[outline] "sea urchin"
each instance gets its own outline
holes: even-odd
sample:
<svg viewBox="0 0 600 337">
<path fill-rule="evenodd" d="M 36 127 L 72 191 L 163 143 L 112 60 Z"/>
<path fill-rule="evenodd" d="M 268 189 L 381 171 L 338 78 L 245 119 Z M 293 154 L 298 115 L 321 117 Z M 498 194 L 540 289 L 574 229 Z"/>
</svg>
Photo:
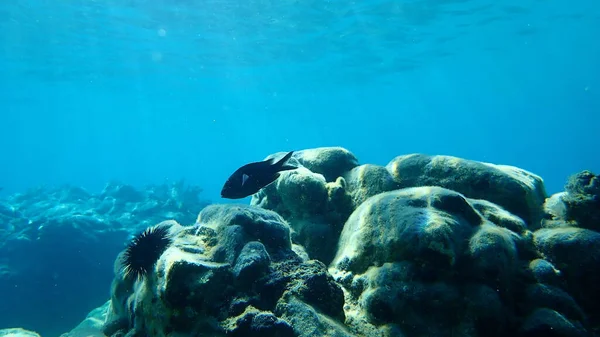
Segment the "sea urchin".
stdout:
<svg viewBox="0 0 600 337">
<path fill-rule="evenodd" d="M 154 226 L 147 229 L 133 238 L 126 248 L 123 254 L 123 268 L 125 276 L 133 276 L 136 278 L 140 278 L 148 274 L 163 253 L 171 243 L 172 239 L 169 235 L 169 228 L 164 226 Z"/>
</svg>

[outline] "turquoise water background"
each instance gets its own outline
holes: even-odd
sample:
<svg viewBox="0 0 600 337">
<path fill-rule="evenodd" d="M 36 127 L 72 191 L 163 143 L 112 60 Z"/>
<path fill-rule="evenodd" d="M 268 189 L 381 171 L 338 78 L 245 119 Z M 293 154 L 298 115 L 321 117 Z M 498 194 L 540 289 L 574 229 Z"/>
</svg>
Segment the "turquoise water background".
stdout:
<svg viewBox="0 0 600 337">
<path fill-rule="evenodd" d="M 261 159 L 273 152 L 333 145 L 343 146 L 354 152 L 363 163 L 385 164 L 395 156 L 415 152 L 450 155 L 517 166 L 533 171 L 545 178 L 549 192 L 561 190 L 568 175 L 583 169 L 600 170 L 598 130 L 600 107 L 600 3 L 593 0 L 557 1 L 332 1 L 54 1 L 14 0 L 0 4 L 0 143 L 2 147 L 1 184 L 6 194 L 41 184 L 74 184 L 97 192 L 111 178 L 137 185 L 182 178 L 205 187 L 205 197 L 216 200 L 223 181 L 240 164 Z"/>
<path fill-rule="evenodd" d="M 98 193 L 107 182 L 114 179 L 137 186 L 182 178 L 205 189 L 202 196 L 215 202 L 229 202 L 218 197 L 223 181 L 239 166 L 277 152 L 324 146 L 342 146 L 353 152 L 362 163 L 385 164 L 395 156 L 410 153 L 443 154 L 524 168 L 542 176 L 550 193 L 561 191 L 568 176 L 584 169 L 600 172 L 598 129 L 600 125 L 600 5 L 597 0 L 551 1 L 432 0 L 410 1 L 281 1 L 259 0 L 235 1 L 163 1 L 137 0 L 77 1 L 8 0 L 0 2 L 0 197 L 40 185 L 72 184 Z"/>
</svg>

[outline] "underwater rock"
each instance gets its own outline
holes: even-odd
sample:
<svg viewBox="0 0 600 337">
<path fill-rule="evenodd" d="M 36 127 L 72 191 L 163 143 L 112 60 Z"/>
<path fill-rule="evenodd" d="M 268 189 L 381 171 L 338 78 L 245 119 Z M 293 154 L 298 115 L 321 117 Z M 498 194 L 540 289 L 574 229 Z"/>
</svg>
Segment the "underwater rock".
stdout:
<svg viewBox="0 0 600 337">
<path fill-rule="evenodd" d="M 468 199 L 473 208 L 479 212 L 484 217 L 495 224 L 516 233 L 523 234 L 528 230 L 527 224 L 519 217 L 511 213 L 499 206 L 486 200 L 478 199 Z"/>
<path fill-rule="evenodd" d="M 424 186 L 437 186 L 456 191 L 471 199 L 481 199 L 476 208 L 489 216 L 497 216 L 503 219 L 501 226 L 525 228 L 537 228 L 543 213 L 543 204 L 546 197 L 542 179 L 531 173 L 512 166 L 496 165 L 447 156 L 429 156 L 417 154 L 396 157 L 386 167 L 369 164 L 359 165 L 356 157 L 346 150 L 339 148 L 318 148 L 296 152 L 292 158 L 299 169 L 283 173 L 277 182 L 268 186 L 253 196 L 251 204 L 275 211 L 283 216 L 293 229 L 293 242 L 303 245 L 311 258 L 316 258 L 328 264 L 336 253 L 325 247 L 333 247 L 345 222 L 352 211 L 368 198 L 378 194 L 404 188 Z"/>
<path fill-rule="evenodd" d="M 497 205 L 467 198 L 462 194 L 439 187 L 416 187 L 378 194 L 366 200 L 352 214 L 346 223 L 340 237 L 338 252 L 329 269 L 333 276 L 345 288 L 346 323 L 354 329 L 380 329 L 393 327 L 406 336 L 452 336 L 458 333 L 462 336 L 502 336 L 516 333 L 522 327 L 513 319 L 522 312 L 529 313 L 541 307 L 551 307 L 561 315 L 571 318 L 573 324 L 584 320 L 582 311 L 569 295 L 558 288 L 540 286 L 534 278 L 524 281 L 521 275 L 536 255 L 531 234 L 523 222 Z M 515 310 L 512 298 L 518 296 L 523 290 L 529 306 Z"/>
<path fill-rule="evenodd" d="M 280 214 L 289 222 L 293 229 L 292 235 L 294 242 L 301 244 L 306 250 L 310 257 L 328 263 L 332 258 L 335 252 L 335 246 L 343 225 L 352 210 L 352 201 L 346 191 L 346 181 L 340 176 L 332 182 L 327 182 L 323 175 L 311 171 L 301 166 L 297 170 L 282 172 L 278 181 L 263 189 L 253 196 L 250 204 L 272 210 Z"/>
<path fill-rule="evenodd" d="M 68 332 L 61 335 L 60 337 L 101 337 L 105 336 L 103 329 L 104 325 L 110 305 L 110 301 L 108 301 L 103 305 L 93 310 L 89 313 L 83 321 L 72 330 Z"/>
<path fill-rule="evenodd" d="M 267 250 L 272 253 L 291 248 L 290 229 L 284 219 L 277 213 L 259 208 L 252 208 L 245 205 L 212 205 L 202 210 L 198 216 L 196 224 L 207 224 L 201 228 L 209 228 L 216 227 L 219 231 L 223 230 L 228 232 L 228 235 L 223 237 L 227 240 L 218 246 L 218 251 L 226 252 L 227 258 L 225 259 L 218 257 L 218 260 L 233 264 L 235 255 L 236 257 L 243 246 L 238 246 L 246 239 L 251 238 L 262 243 Z M 229 233 L 238 233 L 242 237 L 238 237 Z M 235 242 L 234 239 L 240 239 Z"/>
<path fill-rule="evenodd" d="M 239 336 L 308 336 L 307 332 L 300 331 L 274 312 L 277 307 L 285 306 L 290 298 L 297 299 L 309 307 L 328 316 L 343 319 L 343 291 L 328 273 L 325 265 L 315 260 L 305 261 L 292 250 L 289 225 L 277 213 L 257 207 L 236 205 L 210 205 L 201 211 L 194 226 L 183 227 L 174 221 L 162 222 L 156 226 L 169 227 L 172 243 L 160 257 L 153 270 L 141 279 L 132 279 L 123 274 L 122 269 L 115 267 L 116 275 L 113 282 L 111 304 L 104 330 L 114 336 L 121 334 L 163 336 L 179 333 L 186 334 L 202 332 L 218 336 L 230 335 Z"/>
<path fill-rule="evenodd" d="M 304 149 L 306 150 L 297 151 L 294 156 L 302 166 L 315 173 L 322 175 L 327 182 L 332 182 L 358 165 L 358 160 L 349 150 L 339 147 L 320 147 L 322 148 Z"/>
<path fill-rule="evenodd" d="M 366 164 L 354 168 L 343 176 L 347 182 L 349 193 L 352 199 L 354 208 L 358 207 L 363 202 L 370 197 L 381 193 L 399 189 L 399 184 L 395 181 L 390 173 L 385 167 L 370 164 Z"/>
<path fill-rule="evenodd" d="M 228 322 L 225 324 L 227 333 L 228 336 L 239 337 L 295 337 L 294 330 L 293 330 L 289 323 L 277 317 L 273 314 L 269 312 L 262 312 L 252 307 L 248 307 L 244 313 L 237 317 L 230 318 Z"/>
<path fill-rule="evenodd" d="M 537 282 L 542 283 L 553 285 L 558 284 L 561 280 L 561 272 L 557 269 L 549 262 L 546 260 L 537 258 L 531 261 L 528 266 L 528 269 Z"/>
<path fill-rule="evenodd" d="M 474 319 L 483 312 L 465 312 L 463 308 L 467 307 L 468 299 L 462 298 L 460 287 L 454 286 L 456 276 L 459 272 L 472 282 L 479 280 L 479 275 L 488 271 L 495 275 L 509 277 L 514 272 L 516 255 L 514 241 L 511 234 L 503 233 L 503 229 L 485 221 L 483 217 L 471 207 L 467 199 L 455 192 L 437 187 L 419 187 L 379 194 L 368 199 L 352 213 L 341 234 L 338 252 L 329 270 L 347 291 L 346 305 L 350 307 L 349 323 L 357 326 L 382 326 L 392 324 L 398 325 L 407 336 L 430 335 L 445 336 L 448 331 L 456 331 L 460 325 L 474 325 L 474 322 L 455 322 L 460 317 Z M 507 254 L 488 254 L 487 250 L 510 252 Z M 496 323 L 496 328 L 501 329 L 501 315 Z M 477 240 L 476 233 L 489 239 Z M 497 263 L 500 256 L 507 259 Z"/>
<path fill-rule="evenodd" d="M 291 263 L 277 265 L 269 279 L 260 290 L 270 291 L 281 296 L 277 305 L 284 303 L 291 297 L 295 298 L 310 306 L 314 309 L 330 317 L 343 321 L 344 315 L 343 307 L 344 301 L 342 288 L 335 282 L 332 276 L 328 273 L 325 265 L 317 260 L 311 260 L 299 264 L 293 260 Z"/>
<path fill-rule="evenodd" d="M 577 324 L 575 324 L 567 319 L 558 312 L 548 308 L 541 308 L 534 310 L 527 318 L 521 329 L 516 336 L 523 337 L 586 337 L 590 335 L 587 332 Z"/>
<path fill-rule="evenodd" d="M 20 328 L 10 328 L 6 329 L 0 329 L 0 337 L 41 337 L 38 333 Z"/>
<path fill-rule="evenodd" d="M 533 311 L 537 308 L 546 308 L 555 310 L 567 318 L 576 321 L 585 321 L 586 318 L 582 310 L 573 298 L 565 291 L 557 287 L 540 283 L 528 285 L 525 289 L 525 296 L 523 297 L 523 301 L 526 305 L 524 306 L 525 310 Z"/>
<path fill-rule="evenodd" d="M 251 204 L 257 206 L 275 211 L 283 216 L 290 224 L 293 229 L 292 237 L 295 243 L 301 244 L 306 250 L 310 258 L 317 259 L 327 264 L 333 257 L 337 240 L 344 223 L 354 208 L 351 197 L 347 191 L 346 181 L 343 176 L 358 165 L 358 161 L 352 153 L 345 149 L 338 147 L 325 147 L 296 151 L 288 163 L 298 166 L 297 170 L 282 172 L 278 180 L 260 191 L 252 197 Z M 266 158 L 277 156 L 281 153 L 275 153 Z"/>
<path fill-rule="evenodd" d="M 559 220 L 566 221 L 567 215 L 566 217 L 567 212 L 565 203 L 564 198 L 567 193 L 563 191 L 552 195 L 546 199 L 543 206 L 546 217 L 542 221 L 542 227 L 552 227 L 545 224 L 551 220 Z"/>
<path fill-rule="evenodd" d="M 174 220 L 159 222 L 170 229 L 171 242 L 148 274 L 137 280 L 122 274 L 123 253 L 115 261 L 115 276 L 102 330 L 106 336 L 185 336 L 411 337 L 597 336 L 600 326 L 598 262 L 600 258 L 600 237 L 589 217 L 595 210 L 597 178 L 586 171 L 571 179 L 565 192 L 546 198 L 542 178 L 520 169 L 445 156 L 408 155 L 395 158 L 386 167 L 359 163 L 355 156 L 341 148 L 319 148 L 295 152 L 289 162 L 299 169 L 283 172 L 279 179 L 254 195 L 250 205 L 211 205 L 201 210 L 193 226 L 183 226 Z M 141 205 L 134 214 L 149 214 L 165 204 L 158 202 Z M 126 204 L 107 199 L 105 209 L 122 209 Z M 124 220 L 133 213 L 120 213 Z"/>
<path fill-rule="evenodd" d="M 546 197 L 543 181 L 539 176 L 516 167 L 504 165 L 498 165 L 468 160 L 450 156 L 429 156 L 421 154 L 410 154 L 396 157 L 386 166 L 401 188 L 421 186 L 439 186 L 456 191 L 469 198 L 476 199 L 483 199 L 496 204 L 525 220 L 532 228 L 536 227 L 542 216 L 542 206 Z"/>
<path fill-rule="evenodd" d="M 332 264 L 344 270 L 362 274 L 370 267 L 418 256 L 423 258 L 423 263 L 431 263 L 442 266 L 454 265 L 457 261 L 458 256 L 466 247 L 467 240 L 479 227 L 484 218 L 472 208 L 463 196 L 455 192 L 437 187 L 421 187 L 401 190 L 379 194 L 369 199 L 354 211 L 345 225 L 340 238 L 337 255 Z M 457 214 L 461 218 L 454 218 L 447 214 Z"/>
<path fill-rule="evenodd" d="M 565 187 L 566 191 L 554 194 L 546 200 L 544 208 L 547 215 L 543 222 L 543 228 L 533 233 L 536 247 L 544 258 L 557 267 L 566 283 L 566 289 L 584 309 L 592 325 L 600 327 L 600 302 L 596 299 L 600 297 L 600 273 L 596 272 L 600 266 L 600 177 L 588 171 L 583 171 L 570 177 Z"/>
<path fill-rule="evenodd" d="M 360 337 L 379 336 L 377 335 L 356 335 L 351 333 L 344 325 L 342 321 L 337 321 L 329 318 L 328 316 L 294 296 L 286 296 L 285 300 L 278 303 L 275 312 L 292 325 L 295 331 L 298 331 L 298 336 L 305 337 Z"/>
<path fill-rule="evenodd" d="M 570 177 L 569 181 L 565 187 L 566 191 L 560 200 L 564 203 L 564 220 L 576 223 L 578 227 L 585 228 L 593 230 L 600 231 L 600 177 L 588 171 L 584 171 Z"/>
<path fill-rule="evenodd" d="M 600 298 L 600 275 L 597 271 L 600 266 L 600 232 L 574 227 L 564 227 L 562 228 L 550 228 L 537 230 L 534 234 L 534 243 L 542 256 L 558 268 L 566 285 L 566 289 L 586 312 L 591 322 L 600 325 L 600 305 L 597 299 Z"/>
<path fill-rule="evenodd" d="M 570 177 L 565 187 L 565 191 L 557 193 L 547 198 L 544 204 L 544 209 L 546 216 L 542 223 L 542 227 L 546 228 L 567 227 L 579 227 L 598 231 L 600 228 L 600 178 L 589 171 L 583 171 Z"/>
<path fill-rule="evenodd" d="M 56 188 L 35 188 L 23 193 L 8 196 L 0 204 L 0 220 L 4 225 L 0 230 L 0 289 L 3 304 L 0 308 L 0 326 L 13 326 L 14 322 L 20 322 L 24 326 L 32 326 L 43 335 L 58 335 L 81 320 L 80 311 L 88 309 L 90 303 L 104 301 L 106 288 L 112 280 L 112 268 L 115 257 L 123 248 L 128 236 L 136 234 L 152 224 L 172 218 L 187 224 L 194 224 L 198 212 L 208 203 L 190 195 L 201 190 L 194 187 L 187 187 L 178 182 L 138 190 L 126 185 L 110 183 L 101 194 L 92 194 L 80 188 L 68 186 Z M 57 312 L 62 312 L 63 318 L 59 320 L 47 320 L 48 307 Z M 162 189 L 165 193 L 156 193 Z"/>
<path fill-rule="evenodd" d="M 252 283 L 265 274 L 268 270 L 270 262 L 270 257 L 262 243 L 255 241 L 247 243 L 242 250 L 235 263 L 233 270 L 233 276 L 241 282 Z"/>
<path fill-rule="evenodd" d="M 325 178 L 320 174 L 312 172 L 305 168 L 301 167 L 286 174 L 279 180 L 275 186 L 283 204 L 288 205 L 293 205 L 293 207 L 289 207 L 290 216 L 298 217 L 302 217 L 306 214 L 323 214 L 326 209 L 328 194 Z"/>
</svg>

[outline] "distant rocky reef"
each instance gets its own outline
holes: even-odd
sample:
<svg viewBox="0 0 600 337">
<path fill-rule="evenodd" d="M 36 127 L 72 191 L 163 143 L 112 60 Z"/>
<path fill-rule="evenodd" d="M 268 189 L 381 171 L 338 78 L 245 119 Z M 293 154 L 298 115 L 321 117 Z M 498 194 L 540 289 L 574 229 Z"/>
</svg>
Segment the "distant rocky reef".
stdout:
<svg viewBox="0 0 600 337">
<path fill-rule="evenodd" d="M 600 178 L 587 170 L 573 176 L 566 185 L 566 191 L 547 197 L 541 177 L 515 167 L 489 164 L 454 157 L 413 154 L 396 157 L 386 166 L 361 164 L 351 152 L 338 147 L 310 149 L 296 152 L 290 162 L 300 168 L 284 172 L 278 180 L 252 197 L 251 205 L 210 205 L 202 209 L 191 227 L 172 219 L 156 223 L 150 240 L 168 239 L 159 252 L 143 247 L 158 257 L 147 274 L 135 279 L 121 267 L 131 260 L 125 251 L 117 257 L 110 299 L 64 337 L 109 336 L 113 337 L 178 336 L 291 337 L 402 337 L 599 336 L 600 323 Z M 281 157 L 282 152 L 268 157 Z"/>
<path fill-rule="evenodd" d="M 1 295 L 0 327 L 9 327 L 25 323 L 26 327 L 43 327 L 39 330 L 58 335 L 64 331 L 66 321 L 74 325 L 84 317 L 82 313 L 105 300 L 113 275 L 114 260 L 129 238 L 151 225 L 167 219 L 173 219 L 184 224 L 193 224 L 198 211 L 210 203 L 200 198 L 202 189 L 179 181 L 137 189 L 128 185 L 116 182 L 109 183 L 100 194 L 94 194 L 73 186 L 35 188 L 24 193 L 12 195 L 0 200 L 0 290 Z"/>
</svg>

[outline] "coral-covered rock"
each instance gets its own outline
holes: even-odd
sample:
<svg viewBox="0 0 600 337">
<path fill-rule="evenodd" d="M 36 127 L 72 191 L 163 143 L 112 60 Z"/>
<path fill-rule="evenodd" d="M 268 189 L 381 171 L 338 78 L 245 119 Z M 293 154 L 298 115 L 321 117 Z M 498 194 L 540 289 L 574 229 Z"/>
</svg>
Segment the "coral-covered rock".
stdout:
<svg viewBox="0 0 600 337">
<path fill-rule="evenodd" d="M 396 157 L 386 166 L 401 188 L 420 186 L 438 186 L 453 190 L 473 199 L 483 199 L 495 203 L 523 219 L 533 227 L 537 227 L 542 215 L 542 208 L 546 195 L 543 181 L 539 176 L 513 166 L 498 165 L 474 161 L 448 156 L 430 156 L 419 154 L 413 154 Z"/>
<path fill-rule="evenodd" d="M 292 295 L 284 296 L 284 300 L 278 302 L 275 312 L 283 319 L 290 323 L 299 334 L 296 336 L 307 337 L 359 337 L 360 335 L 356 335 L 352 333 L 342 324 L 343 322 L 334 320 L 330 318 L 325 314 Z M 367 337 L 374 336 L 379 336 L 375 334 L 373 335 L 361 335 Z"/>
<path fill-rule="evenodd" d="M 491 202 L 480 199 L 469 199 L 470 203 L 473 207 L 476 210 L 480 213 L 487 219 L 497 225 L 516 233 L 523 234 L 528 230 L 527 224 L 519 217 L 511 213 L 499 206 Z"/>
<path fill-rule="evenodd" d="M 545 221 L 550 220 L 554 220 L 559 219 L 565 221 L 567 217 L 567 211 L 564 199 L 568 192 L 560 192 L 552 195 L 545 200 L 544 205 L 544 211 L 546 215 Z M 543 223 L 542 223 L 542 227 L 550 227 Z"/>
<path fill-rule="evenodd" d="M 531 261 L 528 266 L 528 269 L 537 282 L 551 285 L 558 284 L 561 280 L 561 272 L 552 265 L 549 261 L 542 259 L 537 258 Z"/>
<path fill-rule="evenodd" d="M 515 167 L 477 162 L 448 156 L 428 156 L 417 154 L 397 157 L 385 167 L 368 164 L 358 166 L 358 160 L 346 150 L 321 148 L 296 152 L 293 157 L 300 169 L 283 173 L 278 181 L 254 195 L 251 204 L 276 211 L 287 219 L 294 231 L 293 240 L 304 246 L 311 257 L 329 263 L 333 257 L 334 252 L 326 248 L 334 246 L 343 225 L 350 213 L 368 198 L 378 194 L 403 188 L 426 186 L 438 186 L 459 192 L 469 198 L 480 199 L 476 208 L 488 217 L 496 216 L 501 225 L 511 229 L 537 228 L 542 217 L 545 194 L 542 178 Z M 323 167 L 336 167 L 340 169 L 323 169 Z M 328 243 L 323 245 L 313 243 L 315 241 Z"/>
<path fill-rule="evenodd" d="M 578 324 L 572 322 L 567 319 L 557 311 L 547 308 L 538 308 L 528 316 L 517 336 L 522 337 L 536 337 L 540 336 L 549 337 L 587 337 L 589 334 Z"/>
<path fill-rule="evenodd" d="M 370 164 L 366 164 L 354 168 L 345 175 L 345 179 L 347 182 L 349 194 L 350 194 L 355 208 L 359 206 L 363 202 L 370 197 L 380 193 L 391 191 L 399 188 L 399 184 L 395 181 L 390 173 L 385 167 Z"/>
<path fill-rule="evenodd" d="M 566 186 L 566 193 L 562 199 L 565 205 L 565 219 L 568 221 L 573 221 L 577 223 L 579 227 L 600 231 L 600 177 L 588 171 L 583 171 L 571 177 Z"/>
<path fill-rule="evenodd" d="M 11 328 L 7 329 L 0 329 L 0 337 L 41 337 L 38 333 L 20 328 Z"/>
<path fill-rule="evenodd" d="M 158 225 L 169 229 L 170 245 L 164 250 L 155 250 L 158 261 L 138 280 L 125 276 L 119 265 L 130 260 L 119 254 L 109 303 L 105 306 L 102 330 L 106 336 L 173 336 L 177 335 L 315 337 L 407 337 L 596 336 L 600 326 L 598 262 L 600 258 L 600 233 L 595 230 L 597 176 L 585 171 L 571 178 L 566 191 L 546 198 L 542 178 L 518 168 L 471 161 L 447 156 L 408 155 L 395 158 L 386 167 L 368 164 L 359 165 L 355 156 L 342 148 L 321 148 L 298 151 L 289 161 L 299 169 L 282 172 L 279 179 L 254 195 L 250 205 L 213 205 L 202 209 L 193 226 L 182 226 L 171 220 Z M 107 198 L 133 194 L 126 188 L 107 189 Z M 136 207 L 136 214 L 151 214 L 158 202 Z M 101 209 L 121 209 L 124 204 L 108 200 Z M 20 212 L 9 207 L 0 207 L 0 217 Z M 69 197 L 83 195 L 81 191 L 71 191 Z"/>
<path fill-rule="evenodd" d="M 288 208 L 291 216 L 302 217 L 305 213 L 312 214 L 316 213 L 321 214 L 326 211 L 328 195 L 325 178 L 320 174 L 312 172 L 305 168 L 301 168 L 288 172 L 279 180 L 275 186 L 278 194 L 281 199 L 282 204 L 293 206 Z"/>
<path fill-rule="evenodd" d="M 315 173 L 323 175 L 327 182 L 331 182 L 335 180 L 358 165 L 358 159 L 349 151 L 340 147 L 322 147 L 320 148 L 308 149 L 299 151 L 294 154 L 294 156 L 302 166 Z"/>
<path fill-rule="evenodd" d="M 523 313 L 529 313 L 543 307 L 553 308 L 573 324 L 585 320 L 582 311 L 569 295 L 560 289 L 538 285 L 533 277 L 523 281 L 524 268 L 535 254 L 531 235 L 522 221 L 497 205 L 467 198 L 460 193 L 439 187 L 417 187 L 382 193 L 367 199 L 350 216 L 340 236 L 338 252 L 329 270 L 346 290 L 347 324 L 359 331 L 363 327 L 380 329 L 393 327 L 407 336 L 451 336 L 459 332 L 461 336 L 502 336 L 516 333 L 521 327 L 514 318 Z M 523 292 L 522 287 L 526 287 L 525 296 L 530 306 L 514 308 L 513 300 Z"/>
<path fill-rule="evenodd" d="M 557 287 L 548 285 L 541 283 L 536 283 L 527 286 L 525 289 L 525 296 L 523 297 L 523 301 L 527 305 L 524 307 L 533 311 L 537 308 L 547 308 L 555 310 L 566 317 L 575 321 L 585 321 L 586 317 L 581 309 L 574 299 L 565 291 Z"/>
<path fill-rule="evenodd" d="M 583 171 L 570 177 L 568 182 L 565 187 L 566 191 L 557 193 L 547 198 L 544 205 L 544 209 L 546 216 L 542 223 L 543 227 L 547 228 L 568 227 L 577 227 L 600 231 L 600 178 L 596 175 L 588 171 Z"/>
<path fill-rule="evenodd" d="M 253 241 L 246 244 L 240 253 L 235 263 L 233 270 L 233 274 L 240 282 L 251 283 L 253 282 L 265 274 L 268 270 L 270 262 L 270 257 L 262 243 L 255 241 Z"/>
<path fill-rule="evenodd" d="M 587 312 L 591 321 L 600 325 L 600 305 L 597 299 L 600 298 L 600 275 L 597 271 L 600 266 L 600 233 L 591 230 L 573 227 L 538 229 L 534 234 L 534 241 L 537 248 L 544 257 L 559 269 L 561 274 L 567 285 L 567 290 Z"/>
<path fill-rule="evenodd" d="M 370 324 L 376 326 L 393 324 L 398 326 L 408 335 L 433 335 L 444 336 L 447 331 L 455 331 L 461 324 L 474 326 L 474 321 L 480 312 L 464 312 L 462 308 L 467 307 L 468 299 L 461 298 L 461 287 L 454 285 L 457 272 L 461 272 L 465 278 L 473 281 L 486 276 L 486 272 L 494 272 L 496 276 L 504 274 L 508 277 L 514 272 L 517 255 L 513 235 L 502 231 L 508 231 L 489 222 L 474 209 L 466 198 L 455 192 L 437 187 L 412 188 L 379 194 L 366 200 L 349 218 L 340 237 L 339 248 L 330 270 L 336 278 L 347 290 L 347 305 L 351 306 L 349 321 L 358 327 Z M 470 318 L 471 322 L 457 322 L 458 317 Z M 502 317 L 498 317 L 496 328 L 501 328 Z"/>
<path fill-rule="evenodd" d="M 105 336 L 106 331 L 112 332 L 114 328 L 119 329 L 115 326 L 108 326 L 105 331 L 104 323 L 106 319 L 110 306 L 110 301 L 107 301 L 105 304 L 91 311 L 82 322 L 70 331 L 63 334 L 59 337 L 101 337 Z"/>
<path fill-rule="evenodd" d="M 207 207 L 200 213 L 194 226 L 184 227 L 173 221 L 163 222 L 157 226 L 169 226 L 172 243 L 160 257 L 152 271 L 142 279 L 135 281 L 125 276 L 118 267 L 113 286 L 111 306 L 104 330 L 113 336 L 123 334 L 165 336 L 175 333 L 188 334 L 201 331 L 215 335 L 252 336 L 309 336 L 273 312 L 279 306 L 285 306 L 289 298 L 297 299 L 307 306 L 328 316 L 343 319 L 343 294 L 341 288 L 328 273 L 325 265 L 317 261 L 305 261 L 292 250 L 289 227 L 283 218 L 274 212 L 251 206 L 229 205 L 213 205 Z"/>
<path fill-rule="evenodd" d="M 239 316 L 230 318 L 225 324 L 227 333 L 228 336 L 239 337 L 295 337 L 294 330 L 287 321 L 281 319 L 269 312 L 262 312 L 252 307 L 247 307 L 246 311 Z"/>
<path fill-rule="evenodd" d="M 418 256 L 423 259 L 423 263 L 445 266 L 454 265 L 460 253 L 466 249 L 468 240 L 485 219 L 469 205 L 467 200 L 460 194 L 437 187 L 424 187 L 407 189 L 379 194 L 369 199 L 358 208 L 348 220 L 341 235 L 338 252 L 333 264 L 344 270 L 362 273 L 372 266 L 379 266 L 387 262 L 410 259 Z M 448 214 L 457 214 L 455 218 Z"/>
<path fill-rule="evenodd" d="M 221 240 L 215 250 L 215 259 L 229 263 L 234 263 L 234 258 L 242 248 L 241 244 L 247 240 L 251 239 L 262 243 L 268 251 L 274 252 L 284 249 L 291 249 L 290 230 L 288 225 L 285 221 L 279 214 L 258 208 L 253 208 L 243 205 L 213 205 L 207 207 L 198 215 L 197 224 L 205 224 L 198 229 L 203 230 L 206 228 L 213 228 L 221 234 L 221 230 L 226 232 L 219 236 Z M 227 257 L 220 257 L 223 253 Z"/>
<path fill-rule="evenodd" d="M 585 310 L 592 325 L 600 327 L 600 301 L 596 300 L 600 297 L 600 275 L 597 271 L 600 265 L 600 178 L 589 171 L 583 171 L 570 177 L 565 187 L 566 191 L 554 194 L 546 200 L 544 207 L 546 217 L 542 223 L 544 228 L 535 232 L 534 236 L 536 247 L 543 257 L 557 267 L 566 283 L 566 287 L 569 293 Z"/>
<path fill-rule="evenodd" d="M 304 247 L 311 258 L 318 259 L 328 264 L 335 252 L 335 246 L 344 222 L 352 210 L 352 202 L 346 191 L 346 182 L 341 176 L 331 182 L 327 182 L 323 175 L 311 171 L 303 167 L 295 170 L 283 172 L 277 182 L 268 186 L 252 197 L 251 204 L 275 211 L 285 217 L 293 229 L 292 237 L 295 242 L 300 244 Z"/>
</svg>

